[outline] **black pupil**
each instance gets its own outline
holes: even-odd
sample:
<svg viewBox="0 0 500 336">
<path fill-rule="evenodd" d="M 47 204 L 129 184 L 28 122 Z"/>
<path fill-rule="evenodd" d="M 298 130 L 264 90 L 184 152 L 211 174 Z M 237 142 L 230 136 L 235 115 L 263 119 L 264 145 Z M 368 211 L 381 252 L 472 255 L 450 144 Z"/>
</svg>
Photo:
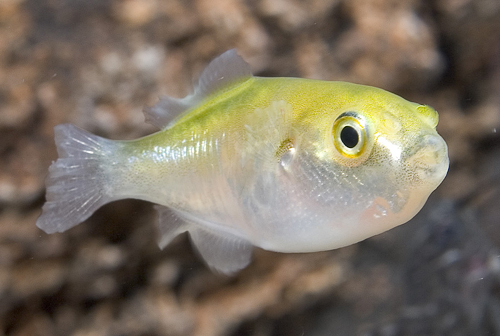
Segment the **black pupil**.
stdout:
<svg viewBox="0 0 500 336">
<path fill-rule="evenodd" d="M 353 127 L 349 126 L 345 126 L 341 131 L 340 136 L 340 138 L 344 145 L 349 148 L 353 148 L 357 145 L 359 141 L 359 137 L 358 133 Z"/>
</svg>

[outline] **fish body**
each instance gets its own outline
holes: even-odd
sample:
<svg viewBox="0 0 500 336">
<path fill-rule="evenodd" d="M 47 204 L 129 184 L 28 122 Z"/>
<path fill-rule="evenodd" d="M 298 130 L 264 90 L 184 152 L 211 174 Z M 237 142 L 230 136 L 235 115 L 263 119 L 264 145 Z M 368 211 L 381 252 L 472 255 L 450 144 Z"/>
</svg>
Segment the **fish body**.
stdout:
<svg viewBox="0 0 500 336">
<path fill-rule="evenodd" d="M 384 90 L 356 84 L 292 78 L 265 78 L 252 76 L 248 65 L 232 50 L 216 58 L 203 73 L 193 94 L 181 99 L 165 97 L 155 106 L 145 110 L 147 120 L 163 130 L 140 139 L 129 141 L 115 141 L 100 138 L 70 125 L 56 126 L 56 141 L 60 158 L 50 167 L 47 182 L 47 201 L 37 225 L 47 232 L 61 232 L 85 220 L 100 206 L 114 200 L 126 198 L 142 199 L 158 204 L 160 234 L 159 245 L 164 248 L 177 234 L 188 231 L 200 254 L 212 268 L 225 273 L 231 273 L 247 265 L 250 259 L 252 246 L 280 252 L 313 252 L 346 246 L 385 231 L 409 220 L 420 210 L 430 193 L 440 184 L 448 169 L 447 143 L 436 133 L 437 113 L 430 107 L 410 102 Z"/>
</svg>

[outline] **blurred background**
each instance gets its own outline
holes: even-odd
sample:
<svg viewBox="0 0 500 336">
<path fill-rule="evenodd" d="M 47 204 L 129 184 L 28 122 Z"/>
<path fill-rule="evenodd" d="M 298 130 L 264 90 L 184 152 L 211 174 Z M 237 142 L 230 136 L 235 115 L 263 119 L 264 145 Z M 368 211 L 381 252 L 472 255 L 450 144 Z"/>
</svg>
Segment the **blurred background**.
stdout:
<svg viewBox="0 0 500 336">
<path fill-rule="evenodd" d="M 247 336 L 322 335 L 500 335 L 500 2 L 496 0 L 317 0 L 307 1 L 293 0 L 0 0 L 0 335 L 31 336 L 111 336 L 242 335 Z M 133 139 L 156 130 L 144 123 L 142 109 L 165 94 L 181 97 L 190 92 L 194 80 L 211 59 L 230 48 L 236 48 L 259 76 L 291 76 L 330 80 L 341 80 L 377 86 L 417 102 L 435 107 L 441 115 L 438 130 L 450 146 L 450 173 L 417 217 L 405 225 L 350 247 L 332 251 L 307 254 L 279 254 L 256 249 L 252 265 L 230 278 L 214 274 L 201 263 L 184 235 L 163 251 L 156 246 L 155 214 L 150 203 L 128 200 L 108 204 L 83 224 L 62 234 L 47 235 L 34 226 L 44 200 L 44 180 L 49 165 L 56 157 L 52 127 L 68 121 L 94 133 L 114 139 Z"/>
</svg>

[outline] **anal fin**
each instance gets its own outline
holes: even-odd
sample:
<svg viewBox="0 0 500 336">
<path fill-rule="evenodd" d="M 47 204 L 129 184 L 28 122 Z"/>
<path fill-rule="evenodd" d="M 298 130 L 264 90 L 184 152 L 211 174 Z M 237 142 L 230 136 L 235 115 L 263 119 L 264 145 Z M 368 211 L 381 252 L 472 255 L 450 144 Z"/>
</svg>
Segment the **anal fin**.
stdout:
<svg viewBox="0 0 500 336">
<path fill-rule="evenodd" d="M 227 232 L 214 230 L 206 227 L 205 223 L 196 223 L 194 218 L 187 219 L 182 214 L 163 206 L 155 206 L 159 216 L 159 220 L 158 224 L 160 235 L 158 242 L 159 247 L 163 249 L 178 235 L 188 231 L 193 244 L 207 265 L 212 269 L 225 274 L 231 274 L 243 268 L 248 265 L 251 259 L 253 246 L 250 242 L 244 239 Z"/>
<path fill-rule="evenodd" d="M 246 240 L 227 233 L 210 231 L 203 228 L 196 227 L 189 230 L 190 236 L 196 248 L 209 267 L 219 272 L 226 274 L 231 274 L 247 266 L 250 262 L 252 254 L 252 244 Z"/>
</svg>

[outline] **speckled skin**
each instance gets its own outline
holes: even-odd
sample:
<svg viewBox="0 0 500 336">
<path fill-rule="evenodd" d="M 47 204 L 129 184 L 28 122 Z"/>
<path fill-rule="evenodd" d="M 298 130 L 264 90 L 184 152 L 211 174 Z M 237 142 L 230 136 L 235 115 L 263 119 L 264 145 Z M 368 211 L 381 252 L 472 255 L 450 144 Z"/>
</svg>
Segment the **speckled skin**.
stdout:
<svg viewBox="0 0 500 336">
<path fill-rule="evenodd" d="M 55 128 L 59 159 L 50 166 L 47 182 L 47 201 L 36 224 L 48 233 L 64 231 L 85 220 L 101 206 L 111 201 L 126 198 L 142 199 L 159 204 L 160 247 L 164 247 L 178 234 L 188 231 L 195 246 L 209 266 L 224 273 L 233 272 L 249 264 L 253 245 L 279 252 L 311 252 L 337 248 L 357 242 L 408 221 L 420 210 L 430 193 L 440 184 L 448 169 L 447 146 L 436 132 L 438 114 L 430 107 L 409 102 L 384 90 L 356 84 L 289 78 L 253 78 L 249 66 L 232 49 L 211 62 L 202 74 L 193 93 L 182 99 L 163 97 L 157 105 L 145 110 L 146 120 L 163 130 L 134 141 L 114 141 L 101 138 L 70 125 L 60 125 Z"/>
<path fill-rule="evenodd" d="M 377 234 L 409 220 L 420 210 L 429 195 L 439 184 L 447 173 L 448 161 L 446 144 L 436 132 L 437 113 L 429 107 L 409 102 L 384 90 L 356 84 L 288 78 L 251 78 L 208 97 L 198 106 L 182 116 L 169 128 L 141 139 L 123 143 L 118 165 L 120 173 L 110 171 L 118 198 L 139 198 L 170 207 L 191 223 L 207 227 L 219 234 L 229 233 L 266 249 L 285 252 L 302 252 L 324 250 L 344 246 Z M 332 126 L 338 116 L 347 111 L 356 112 L 363 119 L 367 134 L 367 143 L 362 154 L 356 158 L 345 158 L 333 145 Z"/>
</svg>

